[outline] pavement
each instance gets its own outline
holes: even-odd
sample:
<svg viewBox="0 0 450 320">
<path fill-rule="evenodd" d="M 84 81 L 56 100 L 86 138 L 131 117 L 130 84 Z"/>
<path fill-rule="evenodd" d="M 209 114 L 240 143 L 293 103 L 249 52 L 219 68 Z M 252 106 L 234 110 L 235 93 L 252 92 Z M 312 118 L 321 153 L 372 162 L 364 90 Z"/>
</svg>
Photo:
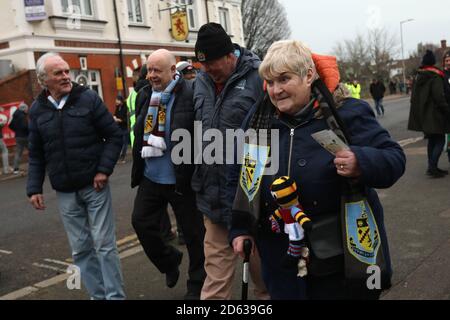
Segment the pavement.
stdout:
<svg viewBox="0 0 450 320">
<path fill-rule="evenodd" d="M 450 198 L 448 194 L 450 187 L 450 177 L 435 179 L 425 176 L 426 152 L 426 141 L 422 139 L 408 139 L 403 144 L 407 158 L 407 166 L 405 174 L 392 188 L 378 191 L 385 211 L 385 220 L 394 272 L 393 287 L 382 294 L 382 300 L 417 300 L 427 299 L 450 300 L 450 233 Z M 186 247 L 178 244 L 175 238 L 171 243 L 184 253 L 179 282 L 175 288 L 170 289 L 165 286 L 165 279 L 147 259 L 134 234 L 124 239 L 120 239 L 118 243 L 127 297 L 132 300 L 182 300 L 184 295 L 188 257 Z M 69 290 L 68 285 L 71 280 L 70 275 L 60 268 L 53 276 L 44 281 L 33 284 L 1 297 L 0 300 L 85 300 L 89 298 L 84 288 Z M 240 299 L 242 265 L 241 261 L 237 268 L 232 299 Z M 449 170 L 450 166 L 444 153 L 440 164 L 443 169 Z M 254 300 L 253 287 L 250 281 L 249 299 Z M 9 176 L 0 176 L 0 180 L 20 178 Z M 391 97 L 388 99 L 397 99 L 400 97 Z M 69 258 L 66 262 L 71 263 Z"/>
</svg>

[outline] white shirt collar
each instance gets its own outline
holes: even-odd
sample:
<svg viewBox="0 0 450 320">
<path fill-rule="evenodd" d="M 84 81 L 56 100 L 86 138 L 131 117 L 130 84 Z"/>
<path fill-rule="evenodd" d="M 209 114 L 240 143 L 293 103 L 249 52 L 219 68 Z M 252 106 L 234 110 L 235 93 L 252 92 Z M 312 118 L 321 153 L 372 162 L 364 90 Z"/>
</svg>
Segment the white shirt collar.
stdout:
<svg viewBox="0 0 450 320">
<path fill-rule="evenodd" d="M 63 96 L 59 102 L 58 102 L 50 95 L 48 96 L 48 100 L 52 103 L 55 108 L 59 110 L 63 108 L 67 101 L 69 94 L 66 94 L 68 95 Z"/>
</svg>

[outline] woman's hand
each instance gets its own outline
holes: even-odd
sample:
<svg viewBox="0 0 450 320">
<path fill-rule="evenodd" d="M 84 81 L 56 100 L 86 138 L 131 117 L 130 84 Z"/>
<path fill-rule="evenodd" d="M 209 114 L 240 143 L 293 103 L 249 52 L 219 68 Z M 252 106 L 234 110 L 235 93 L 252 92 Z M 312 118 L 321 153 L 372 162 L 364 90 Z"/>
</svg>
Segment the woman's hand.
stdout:
<svg viewBox="0 0 450 320">
<path fill-rule="evenodd" d="M 343 150 L 336 153 L 336 158 L 334 159 L 334 163 L 336 166 L 338 174 L 344 177 L 351 178 L 358 178 L 361 174 L 361 170 L 359 166 L 358 161 L 354 153 L 350 150 Z"/>
<path fill-rule="evenodd" d="M 239 254 L 242 258 L 245 258 L 244 247 L 244 242 L 246 239 L 250 239 L 252 243 L 252 249 L 251 251 L 253 255 L 254 251 L 254 240 L 251 236 L 245 235 L 241 236 L 239 236 L 233 239 L 232 243 L 234 251 L 235 254 Z"/>
</svg>

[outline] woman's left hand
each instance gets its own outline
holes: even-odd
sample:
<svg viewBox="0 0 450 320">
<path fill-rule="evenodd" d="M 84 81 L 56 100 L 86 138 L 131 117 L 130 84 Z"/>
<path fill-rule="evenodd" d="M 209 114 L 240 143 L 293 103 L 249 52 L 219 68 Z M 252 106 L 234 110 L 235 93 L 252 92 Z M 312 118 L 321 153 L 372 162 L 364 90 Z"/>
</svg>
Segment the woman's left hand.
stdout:
<svg viewBox="0 0 450 320">
<path fill-rule="evenodd" d="M 344 177 L 353 178 L 358 178 L 361 174 L 361 170 L 359 166 L 358 161 L 354 153 L 350 150 L 344 150 L 336 153 L 336 157 L 334 163 L 336 166 L 338 174 Z"/>
</svg>

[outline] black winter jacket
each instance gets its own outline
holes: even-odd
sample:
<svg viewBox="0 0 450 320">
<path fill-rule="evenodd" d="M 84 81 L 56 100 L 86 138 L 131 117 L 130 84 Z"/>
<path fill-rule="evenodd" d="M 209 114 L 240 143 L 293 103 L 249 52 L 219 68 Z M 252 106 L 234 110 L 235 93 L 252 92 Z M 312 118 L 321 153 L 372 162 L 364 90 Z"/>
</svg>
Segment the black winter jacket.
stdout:
<svg viewBox="0 0 450 320">
<path fill-rule="evenodd" d="M 241 128 L 242 122 L 258 99 L 263 96 L 263 82 L 258 73 L 258 68 L 261 62 L 255 54 L 248 50 L 235 45 L 235 48 L 241 52 L 235 71 L 228 80 L 222 92 L 217 97 L 214 83 L 210 76 L 203 72 L 199 73 L 195 81 L 194 99 L 195 119 L 202 122 L 202 130 L 219 129 L 226 138 L 226 129 L 236 130 Z M 202 163 L 196 166 L 192 181 L 192 186 L 197 195 L 197 208 L 214 223 L 228 226 L 231 219 L 231 205 L 226 196 L 227 165 Z M 225 163 L 228 155 L 226 154 L 227 144 L 232 143 L 224 140 L 223 151 L 223 162 Z M 202 151 L 206 149 L 211 142 L 203 141 Z"/>
<path fill-rule="evenodd" d="M 177 129 L 184 129 L 189 132 L 192 140 L 194 135 L 194 118 L 193 95 L 193 85 L 192 81 L 181 79 L 174 90 L 175 98 L 170 117 L 171 121 L 170 126 L 171 135 Z M 151 87 L 147 86 L 140 90 L 138 96 L 140 102 L 136 101 L 136 124 L 134 130 L 135 138 L 135 142 L 133 146 L 133 162 L 131 180 L 131 187 L 133 188 L 139 185 L 144 177 L 145 161 L 141 156 L 141 152 L 143 145 L 144 123 L 148 110 L 150 100 L 152 93 Z M 184 164 L 174 165 L 176 181 L 176 190 L 183 193 L 188 193 L 192 191 L 190 184 L 194 168 L 193 161 L 193 143 L 191 143 L 191 158 L 189 163 Z M 176 143 L 171 143 L 166 152 L 171 152 Z"/>
<path fill-rule="evenodd" d="M 378 100 L 383 98 L 386 89 L 383 83 L 379 81 L 375 83 L 372 83 L 370 86 L 370 92 L 374 100 Z"/>
<path fill-rule="evenodd" d="M 19 138 L 27 138 L 29 133 L 28 126 L 28 122 L 26 113 L 23 111 L 18 109 L 14 112 L 12 121 L 11 122 L 9 126 L 11 130 L 15 131 L 15 136 Z"/>
<path fill-rule="evenodd" d="M 420 131 L 426 134 L 444 134 L 450 131 L 449 122 L 450 108 L 445 99 L 442 73 L 437 69 L 420 69 L 416 78 L 412 92 L 411 99 L 411 106 L 408 124 L 408 130 Z"/>
<path fill-rule="evenodd" d="M 278 173 L 274 176 L 268 175 L 263 175 L 260 187 L 261 196 L 259 205 L 253 204 L 249 208 L 260 208 L 260 212 L 255 213 L 259 216 L 258 225 L 260 229 L 259 238 L 273 237 L 269 217 L 278 207 L 270 191 L 270 186 L 275 178 L 285 175 L 289 172 L 288 164 L 291 164 L 290 175 L 302 189 L 299 195 L 299 201 L 313 222 L 316 217 L 333 213 L 339 215 L 341 208 L 341 188 L 342 178 L 337 174 L 333 155 L 323 148 L 310 135 L 329 128 L 325 119 L 312 118 L 296 126 L 293 133 L 291 126 L 281 121 L 278 116 L 274 116 L 271 121 L 271 129 L 279 130 L 280 137 L 278 144 L 280 149 Z M 384 222 L 384 211 L 374 188 L 382 189 L 391 187 L 405 173 L 406 158 L 402 149 L 397 143 L 393 141 L 389 134 L 376 120 L 372 109 L 365 101 L 354 99 L 347 99 L 339 110 L 339 114 L 347 128 L 352 140 L 351 150 L 356 156 L 361 172 L 360 180 L 366 187 L 367 197 L 373 211 L 384 247 L 389 272 L 391 271 L 389 251 Z M 232 224 L 229 233 L 230 243 L 237 236 L 251 234 L 253 220 L 255 215 L 250 212 L 241 211 L 235 206 L 233 210 Z M 236 195 L 236 184 L 239 188 L 246 184 L 239 183 L 242 166 L 234 165 L 227 178 L 229 190 L 228 195 Z M 257 110 L 258 105 L 254 105 L 247 119 Z M 244 121 L 244 129 L 248 130 L 248 121 Z M 289 153 L 291 143 L 294 148 Z"/>
<path fill-rule="evenodd" d="M 446 100 L 448 105 L 450 106 L 450 70 L 445 70 L 444 73 L 444 87 Z"/>
<path fill-rule="evenodd" d="M 74 192 L 92 184 L 96 173 L 103 173 L 111 176 L 122 146 L 122 133 L 108 110 L 98 95 L 93 91 L 74 83 L 72 90 L 65 105 L 61 110 L 57 110 L 47 98 L 47 90 L 43 91 L 34 102 L 30 110 L 29 161 L 29 169 L 27 187 L 27 195 L 41 194 L 46 170 L 48 173 L 51 184 L 54 189 L 61 192 Z"/>
<path fill-rule="evenodd" d="M 127 114 L 128 109 L 125 101 L 124 103 L 119 106 L 116 106 L 115 112 L 114 115 L 123 122 L 118 123 L 119 127 L 123 130 L 127 129 L 128 127 L 128 112 Z"/>
</svg>

